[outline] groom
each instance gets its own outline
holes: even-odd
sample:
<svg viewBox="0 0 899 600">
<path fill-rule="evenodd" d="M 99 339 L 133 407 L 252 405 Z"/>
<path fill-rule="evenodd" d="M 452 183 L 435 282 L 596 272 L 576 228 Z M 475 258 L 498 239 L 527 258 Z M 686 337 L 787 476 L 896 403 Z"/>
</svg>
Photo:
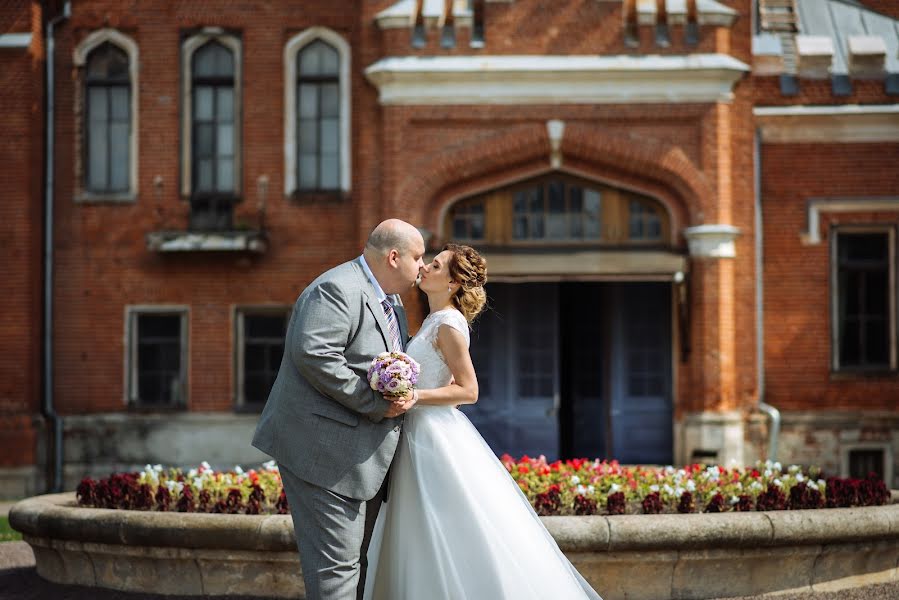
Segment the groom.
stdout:
<svg viewBox="0 0 899 600">
<path fill-rule="evenodd" d="M 411 393 L 393 402 L 368 387 L 367 370 L 376 354 L 389 350 L 404 351 L 407 318 L 395 295 L 412 288 L 423 264 L 424 242 L 419 230 L 404 221 L 392 219 L 380 223 L 371 233 L 361 257 L 328 270 L 311 283 L 297 299 L 287 330 L 282 364 L 254 434 L 252 445 L 276 459 L 294 523 L 307 597 L 312 600 L 352 600 L 362 595 L 367 563 L 365 555 L 372 528 L 383 497 L 383 483 L 397 446 L 404 413 L 415 404 L 417 396 Z"/>
</svg>

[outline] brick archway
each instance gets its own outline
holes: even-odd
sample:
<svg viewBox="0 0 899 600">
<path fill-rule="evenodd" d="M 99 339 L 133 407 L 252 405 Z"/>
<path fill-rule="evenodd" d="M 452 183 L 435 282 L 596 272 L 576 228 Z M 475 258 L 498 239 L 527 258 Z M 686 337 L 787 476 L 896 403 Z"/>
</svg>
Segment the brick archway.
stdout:
<svg viewBox="0 0 899 600">
<path fill-rule="evenodd" d="M 440 243 L 444 236 L 441 229 L 443 217 L 451 205 L 466 197 L 554 171 L 558 171 L 642 193 L 660 201 L 669 212 L 673 231 L 678 232 L 697 221 L 696 215 L 712 201 L 712 191 L 701 172 L 679 147 L 654 141 L 604 133 L 600 128 L 579 124 L 566 125 L 561 147 L 562 163 L 558 170 L 550 165 L 551 144 L 544 124 L 534 124 L 514 127 L 451 152 L 439 154 L 421 164 L 403 180 L 398 189 L 398 198 L 419 198 L 425 201 L 422 219 L 425 227 L 435 234 L 434 243 Z"/>
</svg>

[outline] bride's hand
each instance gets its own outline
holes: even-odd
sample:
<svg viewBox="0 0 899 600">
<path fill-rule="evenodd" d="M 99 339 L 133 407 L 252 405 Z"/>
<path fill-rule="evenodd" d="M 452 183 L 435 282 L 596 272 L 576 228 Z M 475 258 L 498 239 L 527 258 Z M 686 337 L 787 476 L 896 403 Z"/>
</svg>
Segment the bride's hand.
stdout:
<svg viewBox="0 0 899 600">
<path fill-rule="evenodd" d="M 385 415 L 385 417 L 390 418 L 396 417 L 406 412 L 414 406 L 418 400 L 418 394 L 417 390 L 412 390 L 401 396 L 384 396 L 385 399 L 392 403 Z"/>
</svg>

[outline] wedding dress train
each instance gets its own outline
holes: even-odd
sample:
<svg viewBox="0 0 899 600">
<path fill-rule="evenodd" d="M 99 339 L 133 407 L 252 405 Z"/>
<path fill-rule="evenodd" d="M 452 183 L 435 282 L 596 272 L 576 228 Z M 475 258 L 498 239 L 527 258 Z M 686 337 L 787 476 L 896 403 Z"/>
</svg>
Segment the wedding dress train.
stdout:
<svg viewBox="0 0 899 600">
<path fill-rule="evenodd" d="M 466 416 L 456 408 L 417 405 L 405 416 L 404 431 L 391 470 L 388 497 L 377 519 L 368 553 L 369 564 L 364 600 L 558 600 L 579 599 L 602 600 L 561 552 L 524 495 Z M 420 388 L 427 389 L 448 385 L 452 375 L 436 345 L 437 331 L 443 323 L 460 331 L 468 340 L 468 326 L 463 316 L 453 308 L 430 314 L 406 351 L 421 364 Z"/>
</svg>

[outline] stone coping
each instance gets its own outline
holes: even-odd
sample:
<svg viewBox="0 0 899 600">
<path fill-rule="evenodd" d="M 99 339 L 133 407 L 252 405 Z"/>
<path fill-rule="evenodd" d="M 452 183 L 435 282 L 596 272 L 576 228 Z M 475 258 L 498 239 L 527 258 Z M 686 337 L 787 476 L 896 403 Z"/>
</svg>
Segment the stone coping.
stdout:
<svg viewBox="0 0 899 600">
<path fill-rule="evenodd" d="M 574 516 L 541 517 L 544 523 L 564 552 L 614 553 L 622 551 L 697 550 L 820 545 L 899 540 L 899 503 L 877 507 L 733 513 L 670 515 Z M 31 537 L 116 545 L 203 549 L 263 551 L 296 551 L 292 519 L 287 515 L 232 515 L 99 509 L 77 507 L 74 492 L 34 497 L 21 501 L 10 510 L 10 523 L 13 528 Z"/>
</svg>

